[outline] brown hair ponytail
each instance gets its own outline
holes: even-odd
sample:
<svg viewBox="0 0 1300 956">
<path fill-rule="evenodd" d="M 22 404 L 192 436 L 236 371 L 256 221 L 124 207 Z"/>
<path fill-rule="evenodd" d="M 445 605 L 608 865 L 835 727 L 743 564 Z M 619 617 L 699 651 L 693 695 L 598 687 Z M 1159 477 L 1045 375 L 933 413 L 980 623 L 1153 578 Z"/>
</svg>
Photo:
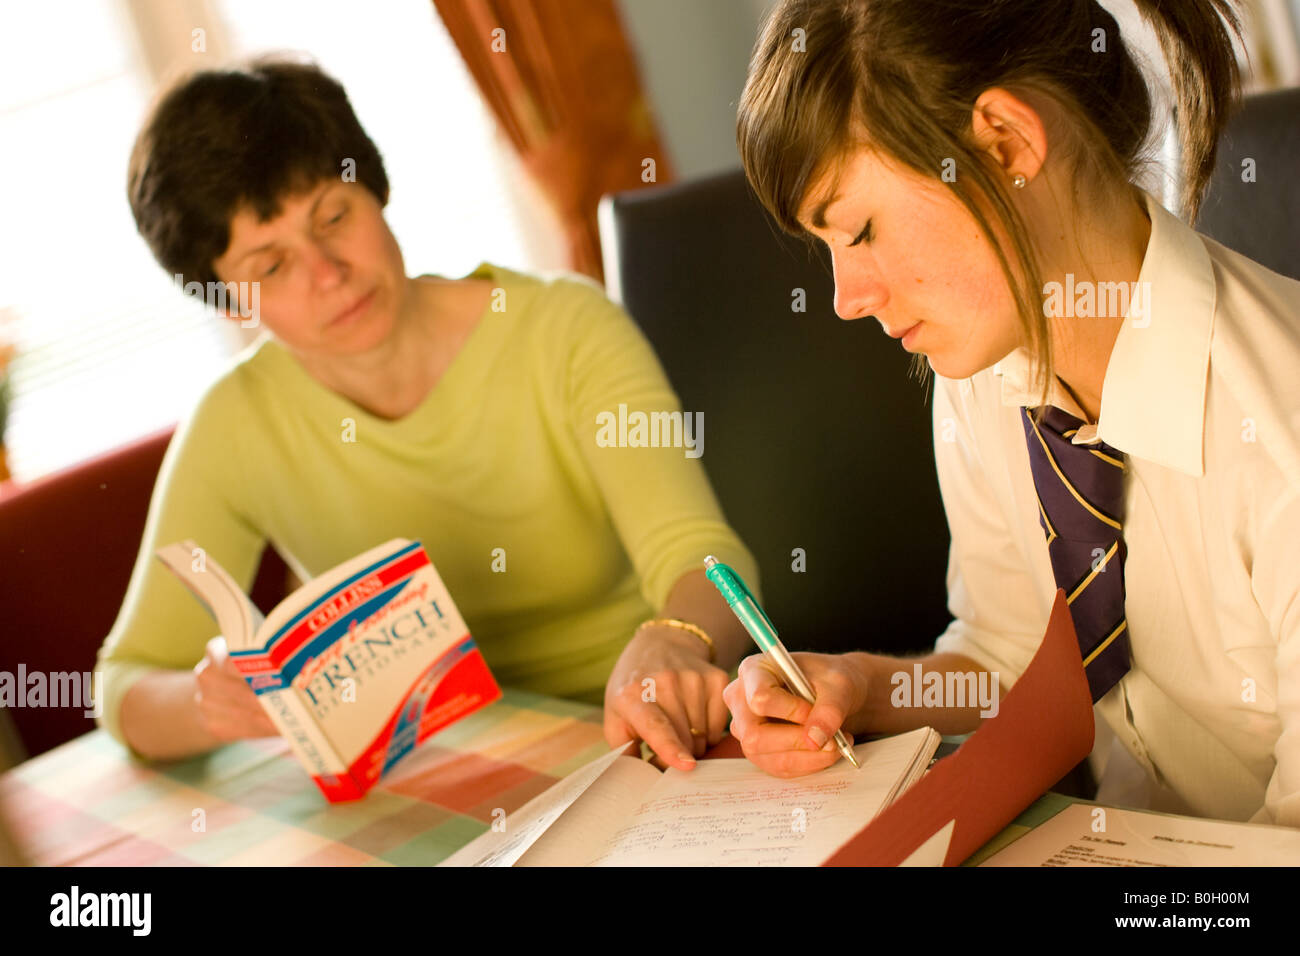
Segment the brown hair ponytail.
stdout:
<svg viewBox="0 0 1300 956">
<path fill-rule="evenodd" d="M 1155 31 L 1171 73 L 1176 104 L 1182 176 L 1179 198 L 1182 212 L 1194 224 L 1213 170 L 1219 141 L 1240 94 L 1240 72 L 1229 31 L 1241 37 L 1240 19 L 1230 0 L 1135 0 L 1135 7 Z"/>
</svg>

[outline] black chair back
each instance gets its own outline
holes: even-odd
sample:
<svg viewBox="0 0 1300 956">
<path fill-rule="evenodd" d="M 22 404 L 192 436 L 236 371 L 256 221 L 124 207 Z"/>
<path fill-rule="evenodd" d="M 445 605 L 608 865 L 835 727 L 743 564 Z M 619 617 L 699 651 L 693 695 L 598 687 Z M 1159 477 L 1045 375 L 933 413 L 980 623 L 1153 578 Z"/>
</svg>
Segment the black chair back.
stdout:
<svg viewBox="0 0 1300 956">
<path fill-rule="evenodd" d="M 1300 88 L 1291 88 L 1245 97 L 1240 111 L 1231 119 L 1219 147 L 1215 171 L 1195 229 L 1282 275 L 1300 280 Z M 1253 168 L 1242 165 L 1245 160 L 1253 160 Z"/>
<path fill-rule="evenodd" d="M 789 647 L 827 651 L 862 649 L 898 653 L 928 650 L 948 622 L 945 579 L 949 538 L 935 473 L 928 387 L 909 377 L 910 356 L 872 320 L 843 322 L 834 314 L 830 260 L 779 231 L 737 171 L 688 183 L 607 197 L 600 211 L 608 290 L 640 324 L 659 356 L 686 412 L 704 412 L 704 463 L 728 520 L 758 559 L 766 608 Z M 807 311 L 792 310 L 802 289 Z"/>
</svg>

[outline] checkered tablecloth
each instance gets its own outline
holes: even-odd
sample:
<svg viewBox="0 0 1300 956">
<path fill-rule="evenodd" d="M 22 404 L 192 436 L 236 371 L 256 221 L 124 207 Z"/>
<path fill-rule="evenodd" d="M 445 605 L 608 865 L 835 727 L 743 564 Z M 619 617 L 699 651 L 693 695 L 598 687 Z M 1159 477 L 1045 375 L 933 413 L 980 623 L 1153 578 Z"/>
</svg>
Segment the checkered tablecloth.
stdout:
<svg viewBox="0 0 1300 956">
<path fill-rule="evenodd" d="M 0 777 L 0 806 L 28 859 L 40 865 L 429 865 L 440 861 L 489 828 L 497 807 L 509 814 L 573 770 L 607 752 L 599 707 L 507 689 L 502 699 L 436 734 L 408 756 L 361 801 L 330 806 L 280 738 L 244 741 L 181 763 L 146 765 L 129 759 L 124 749 L 103 731 L 95 731 L 29 761 Z"/>
<path fill-rule="evenodd" d="M 432 865 L 444 859 L 488 829 L 497 808 L 509 814 L 571 772 L 607 752 L 599 707 L 506 689 L 501 700 L 466 717 L 423 743 L 360 801 L 330 805 L 279 738 L 242 741 L 189 761 L 150 765 L 135 761 L 101 729 L 28 761 L 0 777 L 0 808 L 30 862 L 42 865 L 140 866 L 146 865 Z M 1048 793 L 966 862 L 978 863 L 1068 805 L 1071 799 Z"/>
</svg>

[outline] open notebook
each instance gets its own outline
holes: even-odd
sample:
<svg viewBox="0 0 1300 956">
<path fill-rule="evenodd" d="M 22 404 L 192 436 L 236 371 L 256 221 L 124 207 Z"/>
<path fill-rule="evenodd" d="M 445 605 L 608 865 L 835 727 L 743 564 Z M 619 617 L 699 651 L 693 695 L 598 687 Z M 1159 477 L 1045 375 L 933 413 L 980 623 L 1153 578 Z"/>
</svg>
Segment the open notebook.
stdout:
<svg viewBox="0 0 1300 956">
<path fill-rule="evenodd" d="M 829 857 L 924 774 L 941 739 L 931 728 L 920 729 L 854 747 L 862 767 L 857 771 L 844 760 L 819 774 L 787 780 L 770 776 L 745 759 L 703 759 L 689 773 L 670 768 L 663 773 L 639 759 L 612 752 L 579 769 L 505 819 L 503 828 L 489 831 L 440 864 L 446 866 L 748 866 L 759 865 L 816 866 Z"/>
</svg>

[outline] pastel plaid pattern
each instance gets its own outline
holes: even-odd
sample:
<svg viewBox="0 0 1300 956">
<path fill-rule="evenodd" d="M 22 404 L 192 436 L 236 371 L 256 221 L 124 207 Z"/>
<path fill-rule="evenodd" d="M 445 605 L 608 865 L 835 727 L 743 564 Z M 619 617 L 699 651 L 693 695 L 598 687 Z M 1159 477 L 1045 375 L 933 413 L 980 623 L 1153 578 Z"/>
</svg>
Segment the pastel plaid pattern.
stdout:
<svg viewBox="0 0 1300 956">
<path fill-rule="evenodd" d="M 0 806 L 28 859 L 40 865 L 430 865 L 440 861 L 489 828 L 496 808 L 509 814 L 574 770 L 610 750 L 604 741 L 601 708 L 508 689 L 502 700 L 467 717 L 426 741 L 361 801 L 330 806 L 279 737 L 237 742 L 205 756 L 178 763 L 149 766 L 129 760 L 122 747 L 101 729 L 26 762 L 0 778 Z"/>
</svg>

